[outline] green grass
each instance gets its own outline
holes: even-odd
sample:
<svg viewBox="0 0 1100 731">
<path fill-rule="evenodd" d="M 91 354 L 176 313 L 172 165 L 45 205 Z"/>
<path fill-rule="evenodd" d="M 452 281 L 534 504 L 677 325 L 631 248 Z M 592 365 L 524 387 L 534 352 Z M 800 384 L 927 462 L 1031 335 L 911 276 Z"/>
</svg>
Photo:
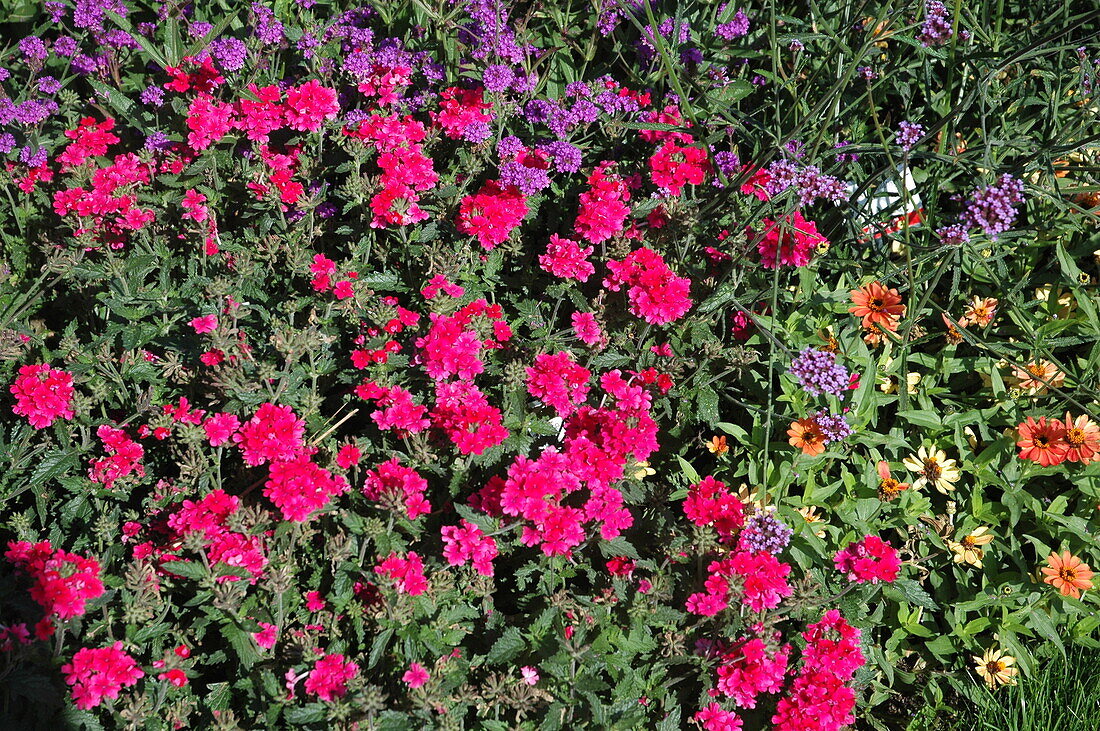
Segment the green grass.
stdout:
<svg viewBox="0 0 1100 731">
<path fill-rule="evenodd" d="M 1100 727 L 1100 650 L 1071 647 L 1065 659 L 1059 654 L 1040 665 L 1033 677 L 1020 679 L 1017 686 L 1002 688 L 994 693 L 978 689 L 946 727 L 961 731 L 1097 731 Z M 919 728 L 945 728 L 944 725 L 927 725 Z"/>
</svg>

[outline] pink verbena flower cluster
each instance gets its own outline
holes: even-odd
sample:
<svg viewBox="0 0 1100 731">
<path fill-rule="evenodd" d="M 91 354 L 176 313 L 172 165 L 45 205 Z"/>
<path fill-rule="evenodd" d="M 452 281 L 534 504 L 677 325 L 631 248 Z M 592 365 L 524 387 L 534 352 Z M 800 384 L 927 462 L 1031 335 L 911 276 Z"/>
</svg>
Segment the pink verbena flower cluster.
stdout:
<svg viewBox="0 0 1100 731">
<path fill-rule="evenodd" d="M 628 287 L 628 296 L 632 313 L 650 323 L 659 325 L 671 323 L 683 316 L 693 306 L 689 295 L 690 279 L 673 274 L 660 254 L 648 248 L 643 247 L 631 253 L 621 261 L 609 260 L 607 264 L 611 274 L 602 283 L 614 292 L 624 286 Z"/>
<path fill-rule="evenodd" d="M 424 593 L 428 587 L 428 583 L 424 575 L 422 560 L 416 552 L 411 551 L 403 558 L 396 552 L 392 552 L 374 568 L 375 572 L 394 581 L 396 590 L 414 596 Z"/>
<path fill-rule="evenodd" d="M 10 541 L 4 557 L 21 572 L 29 576 L 33 583 L 29 591 L 31 598 L 43 608 L 46 620 L 57 619 L 68 620 L 85 614 L 86 603 L 104 595 L 104 586 L 100 578 L 100 564 L 95 558 L 76 554 L 53 548 L 48 541 L 33 543 L 22 541 Z"/>
<path fill-rule="evenodd" d="M 303 455 L 291 460 L 273 463 L 263 492 L 281 512 L 286 521 L 305 522 L 312 513 L 328 505 L 334 497 L 346 492 L 349 486 L 346 479 L 316 465 L 310 457 Z"/>
<path fill-rule="evenodd" d="M 177 558 L 170 553 L 186 536 L 198 534 L 204 538 L 207 558 L 212 565 L 223 564 L 229 567 L 244 570 L 248 575 L 250 583 L 255 584 L 262 576 L 268 562 L 262 537 L 239 532 L 228 527 L 229 519 L 239 511 L 241 503 L 239 498 L 217 488 L 197 501 L 185 500 L 166 518 L 167 534 L 158 531 L 159 543 L 151 541 L 136 545 L 134 551 L 135 559 L 151 556 L 158 556 L 165 559 Z M 241 577 L 231 574 L 223 574 L 216 579 L 220 583 L 240 580 Z"/>
<path fill-rule="evenodd" d="M 876 536 L 869 535 L 837 552 L 833 559 L 837 569 L 846 575 L 849 580 L 858 583 L 876 583 L 880 581 L 889 583 L 895 581 L 899 574 L 901 564 L 896 551 L 889 543 Z"/>
<path fill-rule="evenodd" d="M 781 265 L 801 267 L 807 265 L 818 247 L 826 246 L 829 242 L 817 231 L 816 222 L 805 220 L 801 213 L 797 211 L 778 222 L 768 218 L 762 219 L 763 233 L 757 234 L 748 229 L 749 238 L 758 238 L 757 249 L 761 258 L 761 265 L 768 269 L 774 269 Z"/>
<path fill-rule="evenodd" d="M 395 499 L 403 502 L 409 520 L 415 520 L 418 516 L 428 514 L 432 509 L 424 494 L 428 486 L 427 481 L 414 469 L 402 465 L 396 456 L 367 472 L 362 492 L 369 499 L 377 501 L 385 499 Z"/>
<path fill-rule="evenodd" d="M 71 661 L 61 666 L 61 672 L 65 674 L 67 684 L 73 686 L 71 694 L 77 708 L 84 710 L 97 707 L 104 698 L 116 699 L 123 688 L 134 685 L 144 674 L 133 658 L 122 650 L 122 642 L 117 642 L 106 648 L 82 648 L 75 653 Z"/>
<path fill-rule="evenodd" d="M 779 702 L 772 720 L 775 731 L 836 731 L 854 722 L 855 692 L 848 684 L 856 671 L 866 663 L 860 647 L 860 630 L 852 628 L 835 609 L 827 611 L 820 621 L 809 626 L 802 636 L 808 644 L 803 654 L 803 663 L 800 672 L 787 693 Z"/>
<path fill-rule="evenodd" d="M 90 460 L 88 478 L 94 482 L 99 483 L 108 489 L 114 488 L 116 482 L 132 474 L 144 476 L 144 467 L 140 463 L 144 455 L 144 448 L 128 436 L 125 431 L 102 424 L 97 430 L 97 435 L 101 441 L 108 456 Z"/>
<path fill-rule="evenodd" d="M 723 655 L 723 662 L 718 669 L 717 690 L 723 694 L 732 698 L 736 705 L 743 708 L 755 708 L 758 696 L 763 693 L 778 693 L 786 676 L 791 647 L 788 643 L 778 647 L 779 633 L 773 633 L 770 644 L 759 637 L 741 639 Z"/>
<path fill-rule="evenodd" d="M 540 268 L 556 277 L 564 279 L 575 279 L 581 282 L 586 282 L 591 275 L 595 273 L 595 268 L 588 260 L 594 249 L 590 246 L 582 248 L 576 241 L 561 237 L 556 234 L 551 234 L 546 253 L 539 257 Z"/>
<path fill-rule="evenodd" d="M 427 412 L 426 407 L 415 402 L 410 391 L 400 386 L 384 387 L 368 380 L 355 389 L 356 395 L 365 400 L 373 400 L 380 408 L 370 414 L 380 430 L 393 430 L 399 435 L 414 433 L 427 429 L 431 422 L 426 416 Z"/>
<path fill-rule="evenodd" d="M 630 207 L 626 204 L 630 199 L 630 193 L 621 177 L 608 172 L 612 164 L 609 160 L 599 164 L 588 179 L 589 189 L 580 195 L 580 208 L 575 223 L 576 233 L 590 243 L 600 243 L 624 231 L 626 220 L 630 213 Z"/>
<path fill-rule="evenodd" d="M 469 138 L 483 128 L 488 138 L 488 123 L 493 120 L 492 104 L 484 100 L 483 88 L 467 89 L 452 87 L 442 91 L 440 95 L 440 111 L 432 113 L 432 118 L 450 139 Z M 479 142 L 483 140 L 476 139 L 471 141 Z M 471 128 L 478 131 L 472 133 Z"/>
<path fill-rule="evenodd" d="M 629 382 L 616 370 L 601 375 L 601 386 L 610 398 L 610 405 L 597 408 L 582 405 L 564 421 L 564 450 L 548 447 L 534 460 L 519 455 L 508 469 L 507 478 L 494 477 L 475 497 L 474 504 L 492 515 L 514 515 L 529 522 L 523 529 L 522 541 L 529 546 L 540 544 L 545 555 L 566 555 L 586 538 L 584 523 L 593 521 L 598 524 L 602 538 L 610 541 L 633 523 L 632 515 L 623 505 L 622 495 L 612 484 L 622 478 L 629 459 L 644 461 L 657 447 L 656 439 L 657 427 L 649 412 L 651 397 L 642 386 Z M 588 489 L 588 499 L 579 507 L 565 504 L 568 497 L 584 489 Z"/>
<path fill-rule="evenodd" d="M 74 396 L 73 379 L 72 375 L 65 371 L 51 368 L 44 364 L 21 366 L 18 375 L 8 391 L 17 399 L 12 411 L 17 415 L 25 416 L 34 429 L 43 429 L 48 427 L 59 418 L 68 420 L 73 418 L 72 400 Z"/>
<path fill-rule="evenodd" d="M 432 379 L 437 381 L 455 376 L 463 380 L 470 380 L 484 371 L 484 364 L 479 356 L 482 350 L 499 348 L 513 336 L 499 305 L 491 305 L 483 298 L 469 303 L 450 316 L 430 312 L 431 325 L 427 334 L 414 342 L 420 350 L 416 359 Z"/>
<path fill-rule="evenodd" d="M 241 427 L 232 437 L 234 442 L 240 446 L 244 460 L 248 465 L 257 466 L 269 462 L 276 462 L 295 458 L 304 448 L 305 424 L 289 406 L 282 406 L 271 403 L 264 403 L 257 410 L 253 417 Z"/>
<path fill-rule="evenodd" d="M 695 720 L 700 723 L 705 731 L 740 731 L 743 727 L 743 720 L 735 713 L 724 709 L 716 702 L 712 702 L 692 716 Z"/>
<path fill-rule="evenodd" d="M 424 152 L 422 143 L 427 135 L 427 129 L 422 123 L 407 116 L 375 114 L 363 121 L 354 132 L 346 129 L 344 133 L 372 144 L 378 154 L 377 163 L 383 172 L 379 179 L 382 189 L 373 196 L 370 204 L 373 215 L 370 227 L 404 226 L 426 220 L 430 215 L 419 207 L 420 193 L 434 188 L 438 180 L 432 161 Z"/>
<path fill-rule="evenodd" d="M 588 383 L 592 373 L 574 361 L 569 352 L 560 352 L 552 355 L 545 352 L 535 357 L 534 367 L 527 367 L 527 391 L 554 409 L 560 417 L 574 412 L 576 405 L 585 402 L 589 389 Z"/>
<path fill-rule="evenodd" d="M 458 526 L 445 526 L 440 530 L 444 544 L 443 555 L 451 566 L 459 566 L 469 562 L 479 574 L 490 577 L 494 575 L 493 559 L 498 555 L 497 544 L 493 538 L 488 536 L 476 525 L 463 519 Z"/>
<path fill-rule="evenodd" d="M 498 181 L 488 179 L 477 193 L 467 196 L 461 200 L 457 227 L 460 232 L 474 236 L 485 250 L 491 250 L 505 241 L 520 224 L 528 212 L 525 197 L 516 186 L 501 186 Z"/>
<path fill-rule="evenodd" d="M 683 504 L 684 513 L 695 525 L 702 526 L 713 525 L 718 533 L 720 539 L 724 542 L 731 542 L 736 534 L 745 524 L 745 505 L 730 492 L 725 483 L 717 480 L 708 475 L 698 483 L 690 485 L 688 495 Z"/>
<path fill-rule="evenodd" d="M 133 153 L 116 155 L 112 164 L 92 170 L 90 188 L 73 187 L 56 191 L 53 200 L 54 211 L 60 216 L 74 215 L 79 223 L 73 234 L 92 233 L 97 241 L 113 249 L 121 248 L 132 232 L 143 228 L 156 218 L 152 209 L 142 209 L 136 206 L 139 192 L 152 181 L 150 168 Z"/>
<path fill-rule="evenodd" d="M 729 558 L 712 562 L 708 567 L 708 577 L 704 584 L 706 591 L 693 594 L 688 598 L 686 605 L 688 611 L 704 616 L 714 616 L 728 607 L 736 591 L 740 595 L 741 603 L 754 611 L 758 612 L 778 606 L 783 597 L 790 596 L 793 591 L 786 579 L 791 570 L 790 565 L 779 561 L 775 556 L 766 552 L 753 553 L 740 550 Z"/>
<path fill-rule="evenodd" d="M 705 148 L 694 146 L 682 146 L 671 140 L 666 140 L 663 144 L 652 156 L 649 162 L 652 181 L 659 188 L 667 191 L 674 196 L 680 196 L 684 185 L 700 185 L 704 183 L 710 168 L 710 162 Z"/>
<path fill-rule="evenodd" d="M 462 454 L 483 454 L 485 450 L 502 443 L 510 434 L 502 424 L 502 414 L 500 410 L 492 406 L 482 391 L 473 383 L 466 381 L 436 382 L 436 402 L 431 413 L 432 426 L 444 432 Z"/>
<path fill-rule="evenodd" d="M 323 701 L 331 701 L 335 698 L 344 696 L 347 692 L 347 683 L 359 674 L 359 665 L 353 662 L 346 661 L 343 654 L 327 654 L 317 660 L 305 681 L 304 688 L 307 693 L 313 694 Z"/>
</svg>

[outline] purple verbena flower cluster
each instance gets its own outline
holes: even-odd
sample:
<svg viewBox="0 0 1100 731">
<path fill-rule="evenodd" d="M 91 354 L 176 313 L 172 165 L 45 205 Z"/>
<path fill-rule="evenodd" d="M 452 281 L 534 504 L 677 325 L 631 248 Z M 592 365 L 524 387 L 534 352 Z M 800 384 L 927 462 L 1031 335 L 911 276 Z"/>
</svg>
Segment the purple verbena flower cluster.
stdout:
<svg viewBox="0 0 1100 731">
<path fill-rule="evenodd" d="M 814 415 L 814 419 L 820 428 L 824 436 L 824 443 L 828 444 L 833 442 L 840 441 L 852 435 L 854 432 L 843 414 L 832 414 L 823 410 L 818 412 Z"/>
<path fill-rule="evenodd" d="M 925 128 L 920 124 L 907 121 L 900 121 L 898 127 L 898 132 L 896 136 L 896 142 L 903 150 L 907 152 L 913 148 L 925 133 Z"/>
<path fill-rule="evenodd" d="M 772 511 L 762 511 L 754 514 L 747 519 L 745 525 L 740 534 L 738 548 L 752 553 L 767 552 L 774 555 L 779 553 L 787 547 L 793 534 L 793 530 L 777 518 Z"/>
<path fill-rule="evenodd" d="M 921 27 L 921 31 L 916 38 L 925 46 L 942 46 L 949 42 L 954 34 L 951 18 L 945 3 L 940 0 L 928 0 L 925 4 L 925 18 Z M 960 31 L 959 36 L 960 40 L 967 40 L 971 35 L 966 31 Z"/>
<path fill-rule="evenodd" d="M 973 195 L 960 219 L 963 224 L 969 228 L 979 228 L 994 241 L 999 235 L 1010 229 L 1015 221 L 1017 213 L 1015 206 L 1023 202 L 1024 183 L 1008 174 L 1003 174 L 995 184 L 978 190 Z"/>
<path fill-rule="evenodd" d="M 805 391 L 814 397 L 823 393 L 839 396 L 849 387 L 851 380 L 850 372 L 842 365 L 837 363 L 835 353 L 808 347 L 793 359 L 788 372 L 797 378 Z"/>
<path fill-rule="evenodd" d="M 743 37 L 749 33 L 751 25 L 749 19 L 743 10 L 739 9 L 728 22 L 717 24 L 714 29 L 714 33 L 719 37 L 728 41 Z M 719 9 L 719 16 L 721 16 L 725 9 L 727 4 L 723 4 Z"/>
</svg>

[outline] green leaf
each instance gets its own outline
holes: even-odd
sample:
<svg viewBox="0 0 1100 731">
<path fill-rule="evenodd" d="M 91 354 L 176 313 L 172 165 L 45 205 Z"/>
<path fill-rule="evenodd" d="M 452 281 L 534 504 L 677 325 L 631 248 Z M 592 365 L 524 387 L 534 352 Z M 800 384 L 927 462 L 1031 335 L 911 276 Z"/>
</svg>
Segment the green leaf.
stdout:
<svg viewBox="0 0 1100 731">
<path fill-rule="evenodd" d="M 942 417 L 931 411 L 923 410 L 910 410 L 897 413 L 898 417 L 905 420 L 914 425 L 937 430 L 941 430 L 943 426 L 943 421 Z"/>
<path fill-rule="evenodd" d="M 521 631 L 515 627 L 508 627 L 490 649 L 484 661 L 488 664 L 506 664 L 516 657 L 525 648 L 526 644 Z"/>
<path fill-rule="evenodd" d="M 296 725 L 303 725 L 311 723 L 318 723 L 326 720 L 326 705 L 319 703 L 311 703 L 303 706 L 289 707 L 284 710 L 284 719 L 289 723 Z"/>
<path fill-rule="evenodd" d="M 1082 272 L 1061 242 L 1057 242 L 1055 246 L 1055 253 L 1062 271 L 1066 278 L 1075 286 L 1081 283 Z"/>
<path fill-rule="evenodd" d="M 677 459 L 679 463 L 684 476 L 693 484 L 700 482 L 701 478 L 699 474 L 689 462 L 681 456 L 677 455 Z"/>
<path fill-rule="evenodd" d="M 1027 625 L 1052 642 L 1063 656 L 1067 655 L 1060 632 L 1051 619 L 1041 608 L 1035 608 L 1030 612 Z"/>
<path fill-rule="evenodd" d="M 911 579 L 905 578 L 899 578 L 894 582 L 893 587 L 896 588 L 908 603 L 931 610 L 937 610 L 938 606 L 931 596 L 921 587 L 919 583 Z"/>
<path fill-rule="evenodd" d="M 385 628 L 376 636 L 372 642 L 367 662 L 367 668 L 370 669 L 376 666 L 385 652 L 390 640 L 394 633 L 393 628 Z"/>
<path fill-rule="evenodd" d="M 259 651 L 251 632 L 246 631 L 233 622 L 228 622 L 221 625 L 221 633 L 233 648 L 243 666 L 247 669 L 252 667 L 260 658 Z"/>
<path fill-rule="evenodd" d="M 164 570 L 177 575 L 192 579 L 202 579 L 209 575 L 205 566 L 201 562 L 176 560 L 165 562 L 161 566 Z"/>
<path fill-rule="evenodd" d="M 713 424 L 718 421 L 719 417 L 718 407 L 719 403 L 719 399 L 717 393 L 707 385 L 698 390 L 696 396 L 699 418 L 709 424 Z"/>
</svg>

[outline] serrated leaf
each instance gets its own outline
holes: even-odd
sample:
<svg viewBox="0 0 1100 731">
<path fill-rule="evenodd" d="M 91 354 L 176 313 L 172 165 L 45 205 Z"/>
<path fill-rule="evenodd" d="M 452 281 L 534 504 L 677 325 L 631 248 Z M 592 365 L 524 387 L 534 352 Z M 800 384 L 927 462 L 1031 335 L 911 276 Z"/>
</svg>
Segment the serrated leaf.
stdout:
<svg viewBox="0 0 1100 731">
<path fill-rule="evenodd" d="M 173 574 L 192 579 L 201 579 L 207 576 L 208 572 L 205 566 L 201 563 L 193 561 L 188 561 L 179 560 L 166 562 L 161 565 L 163 569 Z"/>
<path fill-rule="evenodd" d="M 932 597 L 914 580 L 905 578 L 900 578 L 895 581 L 893 585 L 904 597 L 908 603 L 931 610 L 937 610 L 938 606 Z"/>
<path fill-rule="evenodd" d="M 286 708 L 284 711 L 284 719 L 290 724 L 300 725 L 323 722 L 326 718 L 326 706 L 320 703 L 311 703 L 306 705 Z"/>
<path fill-rule="evenodd" d="M 522 633 L 518 628 L 509 627 L 493 645 L 487 654 L 485 662 L 489 664 L 504 664 L 509 662 L 517 656 L 527 646 Z"/>
<path fill-rule="evenodd" d="M 251 633 L 244 630 L 232 622 L 221 624 L 221 633 L 233 648 L 245 669 L 251 668 L 260 658 L 259 650 Z"/>
</svg>

